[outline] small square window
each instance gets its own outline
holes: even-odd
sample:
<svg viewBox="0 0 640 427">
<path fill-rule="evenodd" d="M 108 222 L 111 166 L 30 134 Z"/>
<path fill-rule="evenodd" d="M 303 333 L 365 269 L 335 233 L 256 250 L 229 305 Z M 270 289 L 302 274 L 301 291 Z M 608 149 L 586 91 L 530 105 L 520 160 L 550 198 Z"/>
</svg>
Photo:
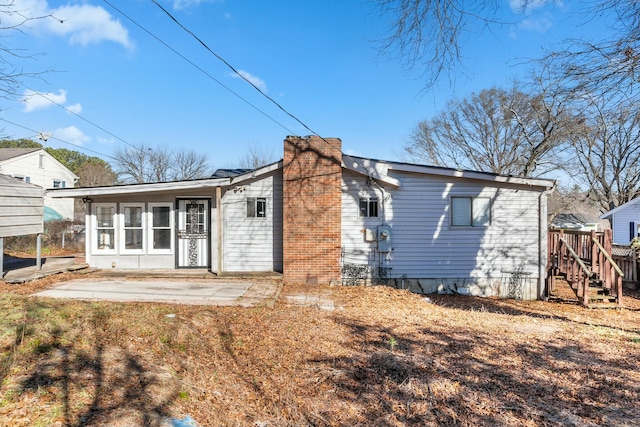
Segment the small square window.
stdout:
<svg viewBox="0 0 640 427">
<path fill-rule="evenodd" d="M 63 180 L 54 180 L 53 183 L 53 188 L 66 188 L 66 182 Z"/>
<path fill-rule="evenodd" d="M 266 198 L 262 198 L 248 197 L 246 200 L 246 218 L 262 218 L 266 217 Z"/>
<path fill-rule="evenodd" d="M 379 205 L 378 202 L 378 198 L 363 197 L 359 199 L 359 217 L 378 217 L 378 209 Z"/>
</svg>

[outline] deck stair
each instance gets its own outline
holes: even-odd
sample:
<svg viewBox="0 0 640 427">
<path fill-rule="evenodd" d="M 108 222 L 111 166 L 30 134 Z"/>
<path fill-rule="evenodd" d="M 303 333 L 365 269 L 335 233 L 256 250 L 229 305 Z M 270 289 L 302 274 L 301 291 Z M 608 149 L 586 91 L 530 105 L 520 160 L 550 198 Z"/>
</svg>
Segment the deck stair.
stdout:
<svg viewBox="0 0 640 427">
<path fill-rule="evenodd" d="M 611 231 L 605 233 L 552 230 L 549 234 L 549 255 L 547 285 L 547 296 L 551 295 L 558 279 L 566 281 L 574 292 L 580 303 L 586 307 L 593 308 L 619 308 L 622 304 L 622 281 L 624 274 L 613 260 L 610 254 L 611 242 Z"/>
</svg>

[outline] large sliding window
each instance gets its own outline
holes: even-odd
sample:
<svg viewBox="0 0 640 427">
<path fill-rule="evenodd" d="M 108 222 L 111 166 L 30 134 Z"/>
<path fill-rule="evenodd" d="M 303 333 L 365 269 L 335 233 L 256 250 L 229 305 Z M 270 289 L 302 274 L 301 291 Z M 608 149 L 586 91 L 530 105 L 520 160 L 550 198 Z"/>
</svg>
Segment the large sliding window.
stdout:
<svg viewBox="0 0 640 427">
<path fill-rule="evenodd" d="M 171 203 L 149 203 L 148 209 L 150 229 L 149 236 L 149 253 L 171 253 L 173 245 L 173 209 Z"/>
</svg>

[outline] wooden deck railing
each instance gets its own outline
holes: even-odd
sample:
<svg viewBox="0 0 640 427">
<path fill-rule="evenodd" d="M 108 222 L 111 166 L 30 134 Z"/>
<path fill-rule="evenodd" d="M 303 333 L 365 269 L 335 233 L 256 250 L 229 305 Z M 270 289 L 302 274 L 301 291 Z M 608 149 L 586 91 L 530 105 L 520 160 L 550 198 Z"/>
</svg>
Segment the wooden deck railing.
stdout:
<svg viewBox="0 0 640 427">
<path fill-rule="evenodd" d="M 640 261 L 637 255 L 637 251 L 629 245 L 612 245 L 612 250 L 611 255 L 613 259 L 620 268 L 624 274 L 623 285 L 632 289 L 640 289 L 639 277 L 640 269 Z"/>
<path fill-rule="evenodd" d="M 611 256 L 612 241 L 610 229 L 600 233 L 594 231 L 588 232 L 557 230 L 550 230 L 548 239 L 549 251 L 547 290 L 547 297 L 552 293 L 556 285 L 556 278 L 563 275 L 575 292 L 581 303 L 586 306 L 590 305 L 595 296 L 590 294 L 590 284 L 592 289 L 600 288 L 605 294 L 615 296 L 617 304 L 622 304 L 622 282 L 624 273 Z"/>
</svg>

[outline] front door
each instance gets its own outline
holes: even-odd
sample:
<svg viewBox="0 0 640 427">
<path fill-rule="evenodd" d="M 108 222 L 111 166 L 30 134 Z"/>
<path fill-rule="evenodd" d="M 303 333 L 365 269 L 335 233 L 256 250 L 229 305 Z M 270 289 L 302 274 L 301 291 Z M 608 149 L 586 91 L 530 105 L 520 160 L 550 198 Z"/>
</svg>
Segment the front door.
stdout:
<svg viewBox="0 0 640 427">
<path fill-rule="evenodd" d="M 204 268 L 209 267 L 209 211 L 209 199 L 185 199 L 178 201 L 178 268 Z"/>
</svg>

